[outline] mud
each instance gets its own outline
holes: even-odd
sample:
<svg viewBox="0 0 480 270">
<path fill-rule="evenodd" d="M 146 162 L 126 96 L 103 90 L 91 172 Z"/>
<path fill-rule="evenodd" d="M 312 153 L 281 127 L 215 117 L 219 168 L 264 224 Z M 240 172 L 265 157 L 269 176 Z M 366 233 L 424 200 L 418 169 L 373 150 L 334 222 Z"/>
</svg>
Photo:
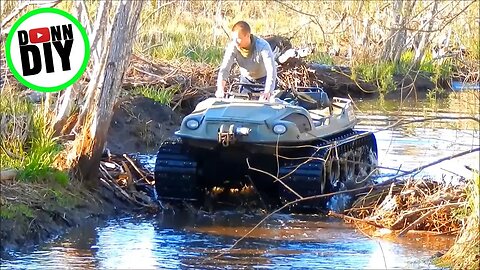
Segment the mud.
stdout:
<svg viewBox="0 0 480 270">
<path fill-rule="evenodd" d="M 173 110 L 169 107 L 144 97 L 130 97 L 121 98 L 114 107 L 114 113 L 108 134 L 106 147 L 110 150 L 112 154 L 135 153 L 149 154 L 156 152 L 163 141 L 174 134 L 181 122 L 182 114 Z"/>
</svg>

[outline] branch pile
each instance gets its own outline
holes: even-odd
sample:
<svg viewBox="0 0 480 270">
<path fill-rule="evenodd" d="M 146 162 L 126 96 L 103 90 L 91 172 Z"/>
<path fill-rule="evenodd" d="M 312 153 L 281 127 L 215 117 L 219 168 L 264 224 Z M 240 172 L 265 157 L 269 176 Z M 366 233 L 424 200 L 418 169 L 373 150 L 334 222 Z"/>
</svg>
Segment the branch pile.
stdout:
<svg viewBox="0 0 480 270">
<path fill-rule="evenodd" d="M 109 157 L 102 160 L 100 164 L 99 173 L 100 175 L 99 180 L 102 185 L 109 190 L 119 198 L 127 203 L 130 203 L 137 206 L 152 210 L 154 212 L 158 210 L 158 205 L 154 199 L 154 178 L 152 174 L 146 170 L 141 168 L 138 163 L 127 155 L 123 154 L 122 156 L 116 156 L 109 155 Z"/>
<path fill-rule="evenodd" d="M 177 104 L 190 99 L 195 99 L 210 96 L 215 90 L 217 70 L 206 64 L 200 63 L 186 63 L 175 65 L 158 61 L 149 60 L 137 55 L 133 55 L 131 59 L 130 65 L 125 75 L 123 87 L 127 89 L 135 87 L 153 87 L 162 89 L 166 89 L 172 87 L 178 87 L 180 90 L 176 92 L 171 103 Z"/>
<path fill-rule="evenodd" d="M 437 233 L 454 233 L 459 231 L 462 226 L 462 221 L 456 214 L 466 206 L 466 195 L 464 185 L 455 186 L 425 179 L 415 180 L 409 179 L 401 182 L 396 182 L 382 189 L 378 189 L 362 196 L 354 202 L 351 209 L 347 210 L 347 216 L 330 212 L 331 216 L 338 216 L 343 218 L 347 221 L 360 225 L 372 226 L 378 228 L 385 228 L 396 233 L 399 237 L 411 230 L 422 231 L 427 231 Z"/>
</svg>

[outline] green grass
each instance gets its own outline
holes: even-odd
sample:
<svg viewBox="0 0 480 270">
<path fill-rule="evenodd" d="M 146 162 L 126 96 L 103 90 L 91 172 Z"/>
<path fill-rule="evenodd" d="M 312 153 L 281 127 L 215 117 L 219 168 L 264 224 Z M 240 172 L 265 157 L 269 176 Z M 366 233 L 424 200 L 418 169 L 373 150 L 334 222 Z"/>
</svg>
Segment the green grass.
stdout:
<svg viewBox="0 0 480 270">
<path fill-rule="evenodd" d="M 68 176 L 64 173 L 56 170 L 52 168 L 53 164 L 57 155 L 61 151 L 61 146 L 57 143 L 53 137 L 53 131 L 42 112 L 42 110 L 27 101 L 12 93 L 8 94 L 6 90 L 0 97 L 0 112 L 2 120 L 1 134 L 0 169 L 12 168 L 19 170 L 19 179 L 25 181 L 53 180 L 65 185 L 68 181 Z"/>
<path fill-rule="evenodd" d="M 415 52 L 407 51 L 402 54 L 399 62 L 382 61 L 374 63 L 366 61 L 364 63 L 360 63 L 352 67 L 353 72 L 352 79 L 360 78 L 366 81 L 374 83 L 378 86 L 381 93 L 387 93 L 396 89 L 394 78 L 395 75 L 403 76 L 410 73 L 419 73 L 419 75 L 428 77 L 435 83 L 448 79 L 451 77 L 454 70 L 454 66 L 451 60 L 446 60 L 442 62 L 437 62 L 433 61 L 430 53 L 427 53 L 417 68 L 414 68 L 413 61 Z M 432 95 L 435 94 L 439 94 L 439 90 L 433 89 Z"/>
<path fill-rule="evenodd" d="M 357 79 L 359 77 L 364 80 L 375 84 L 378 86 L 381 93 L 386 93 L 395 90 L 395 85 L 394 78 L 396 67 L 394 63 L 386 62 L 381 62 L 377 64 L 360 64 L 352 68 L 353 79 Z"/>
<path fill-rule="evenodd" d="M 147 86 L 137 87 L 133 89 L 134 93 L 141 95 L 145 97 L 153 100 L 161 104 L 169 106 L 171 103 L 175 94 L 179 92 L 180 88 L 180 86 L 179 85 L 175 85 L 167 88 L 158 88 L 151 86 Z"/>
<path fill-rule="evenodd" d="M 2 205 L 0 213 L 0 217 L 4 219 L 12 219 L 20 216 L 24 216 L 28 218 L 32 218 L 34 217 L 34 213 L 32 209 L 28 206 L 22 203 L 16 203 L 12 204 Z"/>
<path fill-rule="evenodd" d="M 332 57 L 328 54 L 324 52 L 314 52 L 313 54 L 307 57 L 307 60 L 313 62 L 321 64 L 330 65 L 335 65 L 335 63 Z"/>
<path fill-rule="evenodd" d="M 74 196 L 69 192 L 61 187 L 52 187 L 47 189 L 45 196 L 51 196 L 51 197 L 58 205 L 59 206 L 63 208 L 72 208 L 79 204 L 80 200 Z"/>
</svg>

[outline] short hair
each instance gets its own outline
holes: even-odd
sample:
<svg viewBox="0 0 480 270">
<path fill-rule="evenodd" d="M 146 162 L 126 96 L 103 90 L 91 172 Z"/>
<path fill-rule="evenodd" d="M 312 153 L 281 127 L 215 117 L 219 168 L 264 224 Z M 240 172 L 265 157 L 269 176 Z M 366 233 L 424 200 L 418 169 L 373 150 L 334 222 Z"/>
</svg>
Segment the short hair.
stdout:
<svg viewBox="0 0 480 270">
<path fill-rule="evenodd" d="M 251 33 L 251 29 L 248 23 L 244 21 L 239 21 L 233 25 L 232 30 L 233 31 L 241 30 L 240 31 L 240 32 L 245 33 Z"/>
</svg>

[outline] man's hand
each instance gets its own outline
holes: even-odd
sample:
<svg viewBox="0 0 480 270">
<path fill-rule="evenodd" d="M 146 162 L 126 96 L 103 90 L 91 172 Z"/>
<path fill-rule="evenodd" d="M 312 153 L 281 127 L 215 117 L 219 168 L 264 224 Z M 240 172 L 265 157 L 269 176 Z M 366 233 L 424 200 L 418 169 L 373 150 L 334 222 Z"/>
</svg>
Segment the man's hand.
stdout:
<svg viewBox="0 0 480 270">
<path fill-rule="evenodd" d="M 215 92 L 215 96 L 218 98 L 223 98 L 225 97 L 225 93 L 226 81 L 224 80 L 222 80 L 221 83 L 217 84 L 217 91 Z"/>
<path fill-rule="evenodd" d="M 224 90 L 220 89 L 218 89 L 215 93 L 215 97 L 220 98 L 224 98 L 225 96 L 225 94 Z"/>
<path fill-rule="evenodd" d="M 270 92 L 266 92 L 262 93 L 262 94 L 259 99 L 259 101 L 269 101 L 271 94 Z"/>
</svg>

